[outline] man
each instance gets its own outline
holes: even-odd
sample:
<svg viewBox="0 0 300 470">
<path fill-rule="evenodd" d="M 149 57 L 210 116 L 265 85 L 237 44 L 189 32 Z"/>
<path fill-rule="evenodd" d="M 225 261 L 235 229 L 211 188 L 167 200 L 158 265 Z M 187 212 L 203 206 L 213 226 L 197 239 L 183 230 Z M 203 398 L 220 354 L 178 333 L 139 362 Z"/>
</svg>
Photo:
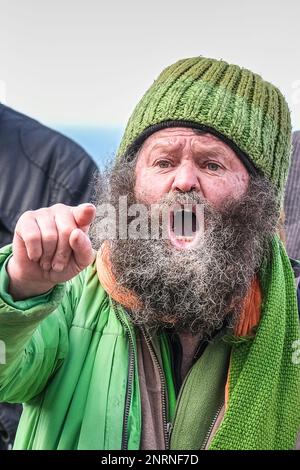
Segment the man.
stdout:
<svg viewBox="0 0 300 470">
<path fill-rule="evenodd" d="M 91 200 L 93 179 L 97 171 L 97 166 L 88 154 L 78 145 L 68 138 L 32 119 L 0 103 L 0 151 L 1 173 L 0 198 L 0 247 L 12 242 L 16 222 L 24 211 L 52 205 L 59 202 L 72 205 L 76 205 Z M 22 406 L 0 403 L 0 450 L 11 448 L 14 438 Z"/>
<path fill-rule="evenodd" d="M 300 152 L 300 131 L 298 131 L 293 133 L 293 146 L 292 159 L 287 182 L 284 202 L 286 234 L 286 248 L 289 256 L 296 259 L 300 259 L 300 242 L 299 238 L 300 218 L 299 191 L 299 184 Z"/>
<path fill-rule="evenodd" d="M 218 60 L 197 57 L 182 60 L 164 70 L 140 101 L 128 123 L 118 154 L 118 162 L 100 181 L 97 206 L 99 210 L 91 232 L 95 247 L 99 249 L 96 261 L 87 231 L 95 216 L 95 207 L 91 205 L 72 207 L 60 205 L 23 214 L 17 224 L 13 245 L 2 250 L 0 278 L 0 330 L 5 352 L 5 364 L 1 365 L 0 399 L 26 402 L 16 441 L 16 449 L 289 449 L 295 448 L 300 419 L 299 318 L 294 274 L 289 260 L 276 232 L 282 196 L 289 162 L 291 134 L 290 116 L 285 100 L 276 88 L 251 72 Z M 103 230 L 103 219 L 109 228 Z"/>
</svg>

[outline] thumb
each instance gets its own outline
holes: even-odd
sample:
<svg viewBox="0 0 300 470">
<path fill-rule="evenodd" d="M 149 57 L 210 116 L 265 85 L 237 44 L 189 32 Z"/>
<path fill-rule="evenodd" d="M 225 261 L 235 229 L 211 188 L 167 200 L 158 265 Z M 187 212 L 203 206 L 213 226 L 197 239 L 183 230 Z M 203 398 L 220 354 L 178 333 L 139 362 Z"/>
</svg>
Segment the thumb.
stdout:
<svg viewBox="0 0 300 470">
<path fill-rule="evenodd" d="M 72 249 L 74 258 L 77 265 L 81 270 L 83 269 L 93 262 L 95 255 L 92 247 L 91 242 L 87 235 L 80 229 L 74 229 L 70 235 L 69 242 Z"/>
<path fill-rule="evenodd" d="M 96 211 L 96 209 L 94 205 L 89 203 L 85 203 L 72 208 L 72 212 L 76 223 L 79 228 L 85 232 L 87 232 L 91 223 L 92 223 L 95 217 Z"/>
</svg>

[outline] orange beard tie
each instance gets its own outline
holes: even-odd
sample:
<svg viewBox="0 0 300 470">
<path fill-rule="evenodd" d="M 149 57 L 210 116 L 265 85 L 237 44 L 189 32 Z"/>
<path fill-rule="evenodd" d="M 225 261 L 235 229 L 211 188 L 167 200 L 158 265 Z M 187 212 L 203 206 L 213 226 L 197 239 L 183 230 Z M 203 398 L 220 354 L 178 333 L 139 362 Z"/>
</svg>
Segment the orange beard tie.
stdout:
<svg viewBox="0 0 300 470">
<path fill-rule="evenodd" d="M 96 264 L 98 277 L 101 284 L 107 293 L 118 303 L 131 310 L 138 310 L 142 309 L 142 304 L 137 297 L 137 296 L 127 289 L 120 287 L 117 282 L 112 272 L 110 259 L 109 256 L 109 245 L 106 240 L 102 245 L 100 249 L 97 254 Z"/>
</svg>

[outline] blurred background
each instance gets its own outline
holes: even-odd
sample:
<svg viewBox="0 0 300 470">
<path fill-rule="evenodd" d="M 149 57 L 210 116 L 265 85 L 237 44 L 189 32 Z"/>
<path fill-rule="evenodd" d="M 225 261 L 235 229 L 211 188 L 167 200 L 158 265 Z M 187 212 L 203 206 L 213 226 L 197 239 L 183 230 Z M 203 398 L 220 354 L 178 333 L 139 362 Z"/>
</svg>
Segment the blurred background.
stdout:
<svg viewBox="0 0 300 470">
<path fill-rule="evenodd" d="M 32 117 L 53 128 L 61 131 L 82 145 L 100 166 L 111 157 L 116 149 L 126 122 L 134 106 L 146 89 L 165 66 L 183 57 L 201 55 L 224 59 L 251 69 L 278 86 L 287 98 L 292 114 L 294 130 L 300 129 L 300 62 L 299 43 L 300 3 L 293 0 L 254 0 L 245 2 L 238 0 L 216 0 L 209 2 L 202 0 L 187 0 L 183 2 L 174 0 L 122 1 L 78 0 L 0 0 L 0 102 Z"/>
</svg>

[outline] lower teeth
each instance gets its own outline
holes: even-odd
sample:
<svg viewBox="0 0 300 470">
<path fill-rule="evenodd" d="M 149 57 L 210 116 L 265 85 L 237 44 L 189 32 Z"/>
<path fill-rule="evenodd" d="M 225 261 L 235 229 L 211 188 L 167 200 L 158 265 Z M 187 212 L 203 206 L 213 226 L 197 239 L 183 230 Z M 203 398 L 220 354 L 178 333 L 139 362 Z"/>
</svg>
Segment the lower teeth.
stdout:
<svg viewBox="0 0 300 470">
<path fill-rule="evenodd" d="M 176 236 L 176 239 L 179 240 L 192 241 L 194 237 L 178 236 Z"/>
</svg>

